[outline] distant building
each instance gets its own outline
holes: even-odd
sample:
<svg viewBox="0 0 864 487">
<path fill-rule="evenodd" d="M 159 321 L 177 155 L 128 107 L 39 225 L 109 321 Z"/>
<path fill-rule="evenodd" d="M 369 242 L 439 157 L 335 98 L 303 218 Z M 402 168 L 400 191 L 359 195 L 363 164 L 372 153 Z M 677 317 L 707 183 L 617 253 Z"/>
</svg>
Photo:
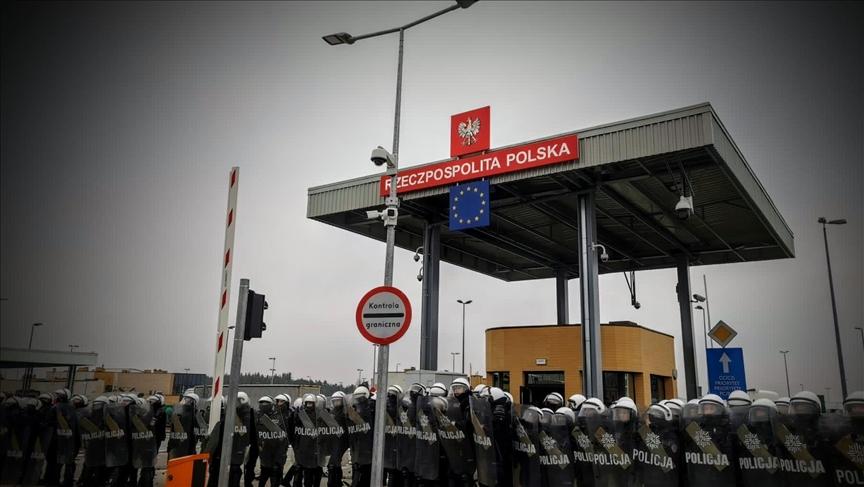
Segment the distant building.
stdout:
<svg viewBox="0 0 864 487">
<path fill-rule="evenodd" d="M 575 393 L 583 393 L 582 362 L 582 327 L 578 325 L 520 326 L 490 328 L 486 330 L 486 385 L 499 387 L 512 394 L 517 403 L 539 405 L 547 394 L 558 391 L 566 398 Z M 677 386 L 673 337 L 629 322 L 613 322 L 601 325 L 601 335 L 604 401 L 608 404 L 623 396 L 629 396 L 642 408 L 662 399 L 677 397 Z"/>
</svg>

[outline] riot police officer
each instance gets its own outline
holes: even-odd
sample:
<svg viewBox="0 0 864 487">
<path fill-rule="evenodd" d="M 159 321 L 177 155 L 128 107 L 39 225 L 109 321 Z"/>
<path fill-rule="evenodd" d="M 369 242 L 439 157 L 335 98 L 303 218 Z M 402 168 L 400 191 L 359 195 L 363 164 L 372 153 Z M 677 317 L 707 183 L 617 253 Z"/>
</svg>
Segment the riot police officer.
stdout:
<svg viewBox="0 0 864 487">
<path fill-rule="evenodd" d="M 353 391 L 351 404 L 346 407 L 346 422 L 352 461 L 352 487 L 369 487 L 371 480 L 371 466 L 373 438 L 375 402 L 370 398 L 370 391 L 366 386 L 360 385 Z"/>
<path fill-rule="evenodd" d="M 731 443 L 729 418 L 724 400 L 715 394 L 708 394 L 698 401 L 699 409 L 695 418 L 686 425 L 684 434 L 685 440 L 685 460 L 689 485 L 696 487 L 719 486 L 735 486 L 736 467 L 734 463 L 733 448 Z"/>
<path fill-rule="evenodd" d="M 288 440 L 288 427 L 281 412 L 275 407 L 274 400 L 268 396 L 260 397 L 256 425 L 258 449 L 261 469 L 259 487 L 264 487 L 269 481 L 271 487 L 278 487 L 282 478 L 282 473 L 287 456 Z"/>
</svg>

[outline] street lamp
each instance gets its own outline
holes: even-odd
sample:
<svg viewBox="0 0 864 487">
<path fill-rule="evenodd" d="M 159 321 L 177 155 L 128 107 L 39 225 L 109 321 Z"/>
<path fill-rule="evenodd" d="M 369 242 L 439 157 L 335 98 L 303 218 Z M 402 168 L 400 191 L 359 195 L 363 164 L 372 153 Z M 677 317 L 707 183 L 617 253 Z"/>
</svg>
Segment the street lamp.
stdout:
<svg viewBox="0 0 864 487">
<path fill-rule="evenodd" d="M 707 359 L 708 339 L 707 332 L 706 315 L 706 311 L 704 307 L 700 305 L 696 305 L 694 309 L 701 311 L 703 315 L 703 339 L 705 351 L 706 375 L 707 373 Z M 710 376 L 708 380 L 710 383 Z"/>
<path fill-rule="evenodd" d="M 399 370 L 399 366 L 402 364 L 398 362 L 397 361 L 395 371 L 398 372 Z"/>
<path fill-rule="evenodd" d="M 357 368 L 358 375 L 357 386 L 359 387 L 360 383 L 361 385 L 362 377 L 362 372 L 365 370 L 361 368 Z"/>
<path fill-rule="evenodd" d="M 32 344 L 34 333 L 35 328 L 44 325 L 44 323 L 38 322 L 31 324 L 31 331 L 28 346 L 28 350 L 32 349 Z"/>
<path fill-rule="evenodd" d="M 26 368 L 25 374 L 25 378 L 24 383 L 25 388 L 29 388 L 32 380 L 33 372 L 33 366 Z M 32 345 L 34 333 L 35 328 L 44 325 L 44 323 L 36 322 L 31 325 L 31 331 L 28 344 L 28 350 L 32 349 Z"/>
<path fill-rule="evenodd" d="M 68 345 L 70 349 L 70 353 L 75 351 L 73 350 L 81 347 L 78 345 L 70 345 L 72 344 Z"/>
<path fill-rule="evenodd" d="M 864 348 L 864 328 L 860 327 L 854 327 L 854 329 L 858 330 L 860 334 L 862 342 L 862 348 Z M 864 389 L 864 373 L 862 373 L 862 379 L 861 377 L 862 383 L 862 389 Z M 864 353 L 862 353 L 862 359 L 864 359 Z M 864 352 L 864 350 L 861 351 Z"/>
<path fill-rule="evenodd" d="M 184 370 L 183 368 L 184 372 L 188 374 L 190 370 L 190 368 L 184 368 Z"/>
<path fill-rule="evenodd" d="M 455 367 L 455 360 L 456 356 L 460 355 L 460 352 L 450 352 L 452 360 L 451 365 L 451 370 L 454 371 Z"/>
<path fill-rule="evenodd" d="M 275 365 L 276 357 L 274 356 L 275 357 L 270 357 L 267 359 L 272 361 L 271 370 L 270 368 L 271 374 L 271 384 L 274 384 L 275 376 Z"/>
<path fill-rule="evenodd" d="M 829 286 L 831 299 L 837 349 L 842 393 L 842 397 L 848 397 L 844 362 L 843 360 L 842 348 L 838 320 L 831 265 L 827 237 L 827 229 L 826 225 L 842 225 L 847 223 L 845 219 L 826 220 L 823 216 L 817 220 L 823 227 L 823 233 L 829 281 Z"/>
<path fill-rule="evenodd" d="M 382 218 L 386 229 L 386 242 L 384 280 L 384 286 L 391 286 L 393 279 L 393 257 L 395 246 L 395 231 L 398 220 L 399 201 L 396 186 L 398 169 L 402 79 L 405 30 L 457 9 L 470 7 L 476 0 L 457 0 L 456 4 L 399 27 L 357 36 L 353 36 L 344 32 L 326 35 L 321 38 L 329 45 L 350 45 L 360 40 L 399 32 L 399 37 L 392 155 L 382 148 L 373 150 L 371 158 L 376 165 L 386 164 L 386 173 L 389 177 L 389 196 L 385 200 L 386 210 L 373 216 Z M 373 444 L 371 484 L 376 487 L 384 484 L 383 467 L 384 427 L 375 427 L 373 434 Z M 378 389 L 387 390 L 387 372 L 389 357 L 389 345 L 381 345 L 378 356 Z M 386 400 L 376 402 L 375 415 L 375 425 L 385 425 Z"/>
<path fill-rule="evenodd" d="M 464 301 L 458 298 L 457 302 L 462 305 L 462 374 L 466 373 L 465 372 L 465 326 L 466 306 L 474 301 L 470 300 Z"/>
<path fill-rule="evenodd" d="M 784 361 L 784 365 L 786 381 L 787 389 L 787 397 L 791 397 L 791 393 L 789 379 L 787 359 L 787 355 L 789 352 L 788 350 L 784 351 L 780 349 L 780 353 L 783 355 Z M 802 388 L 803 390 L 803 386 L 802 384 Z"/>
</svg>

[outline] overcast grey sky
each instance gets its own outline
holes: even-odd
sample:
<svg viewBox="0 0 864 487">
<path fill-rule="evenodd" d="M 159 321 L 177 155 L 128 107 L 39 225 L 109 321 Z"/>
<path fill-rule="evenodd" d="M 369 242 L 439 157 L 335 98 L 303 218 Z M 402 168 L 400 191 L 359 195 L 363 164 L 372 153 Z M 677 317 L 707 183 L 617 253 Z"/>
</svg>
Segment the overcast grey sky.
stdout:
<svg viewBox="0 0 864 487">
<path fill-rule="evenodd" d="M 243 370 L 264 371 L 275 353 L 278 370 L 348 382 L 372 366 L 372 349 L 357 333 L 352 316 L 359 296 L 382 280 L 384 244 L 306 219 L 306 188 L 372 173 L 368 150 L 391 142 L 397 37 L 391 36 L 330 48 L 319 37 L 332 32 L 364 33 L 402 24 L 447 6 L 448 2 L 205 3 L 101 2 L 4 6 L 2 72 L 2 247 L 2 346 L 26 346 L 31 321 L 47 323 L 35 333 L 34 348 L 63 348 L 72 343 L 97 352 L 105 366 L 212 372 L 227 173 L 233 164 L 241 167 L 234 281 L 247 276 L 269 301 L 267 338 L 247 344 Z M 700 292 L 702 273 L 708 275 L 712 317 L 732 324 L 740 333 L 734 345 L 744 346 L 750 385 L 785 392 L 781 349 L 788 349 L 793 392 L 800 383 L 819 393 L 840 391 L 819 215 L 850 220 L 847 226 L 829 228 L 839 312 L 850 390 L 864 385 L 864 353 L 854 326 L 864 326 L 863 188 L 864 180 L 864 49 L 862 8 L 853 4 L 803 3 L 481 2 L 410 30 L 406 36 L 401 154 L 404 167 L 447 157 L 449 115 L 491 104 L 493 147 L 709 101 L 795 234 L 796 259 L 692 268 L 693 291 Z M 507 284 L 442 263 L 439 365 L 449 367 L 449 352 L 460 349 L 460 308 L 455 299 L 469 297 L 467 358 L 474 369 L 484 371 L 484 329 L 493 326 L 552 323 L 555 319 L 554 280 Z M 601 320 L 627 320 L 680 336 L 674 269 L 638 274 L 640 310 L 633 310 L 622 275 L 601 276 Z M 395 281 L 420 308 L 420 289 L 411 252 L 396 250 Z M 391 352 L 391 365 L 418 365 L 419 320 Z M 571 284 L 571 317 L 579 317 L 576 281 Z"/>
</svg>

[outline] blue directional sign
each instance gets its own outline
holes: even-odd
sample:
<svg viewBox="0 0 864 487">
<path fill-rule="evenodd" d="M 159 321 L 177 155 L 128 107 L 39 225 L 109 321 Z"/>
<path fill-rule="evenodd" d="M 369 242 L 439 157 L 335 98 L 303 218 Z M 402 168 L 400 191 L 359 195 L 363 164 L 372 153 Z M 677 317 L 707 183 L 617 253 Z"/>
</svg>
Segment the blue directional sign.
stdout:
<svg viewBox="0 0 864 487">
<path fill-rule="evenodd" d="M 716 394 L 725 400 L 733 390 L 738 390 L 747 391 L 743 353 L 743 348 L 713 348 L 706 351 L 709 381 L 709 389 L 710 393 Z"/>
</svg>

